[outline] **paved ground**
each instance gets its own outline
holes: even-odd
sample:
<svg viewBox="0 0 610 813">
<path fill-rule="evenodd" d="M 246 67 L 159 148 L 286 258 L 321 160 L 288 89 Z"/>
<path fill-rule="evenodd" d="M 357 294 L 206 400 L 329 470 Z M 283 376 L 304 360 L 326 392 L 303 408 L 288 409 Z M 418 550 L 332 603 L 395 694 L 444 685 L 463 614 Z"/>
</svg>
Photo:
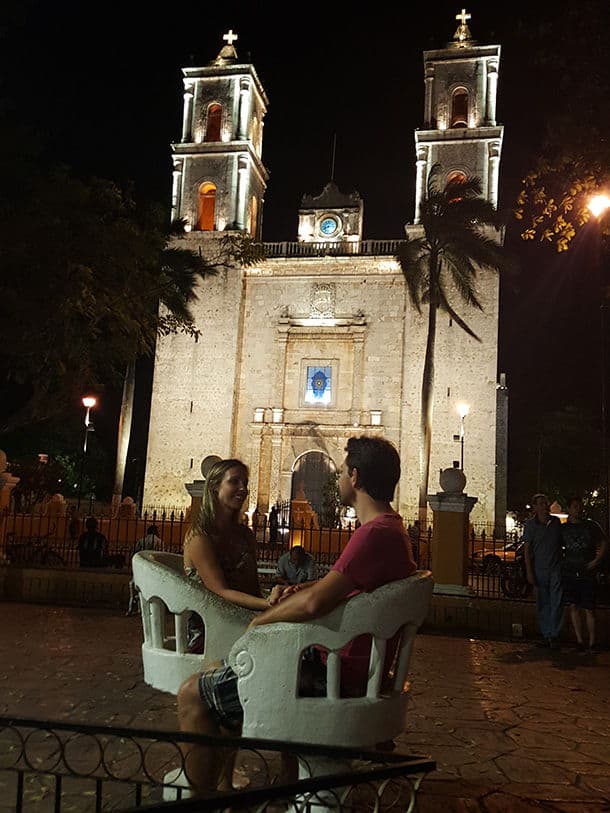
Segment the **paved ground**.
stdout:
<svg viewBox="0 0 610 813">
<path fill-rule="evenodd" d="M 399 743 L 410 752 L 431 755 L 439 768 L 424 781 L 419 804 L 419 812 L 512 813 L 539 811 L 570 813 L 610 812 L 610 652 L 586 659 L 566 649 L 556 654 L 534 649 L 529 644 L 419 635 L 412 663 L 412 700 L 406 730 Z M 98 723 L 175 730 L 175 700 L 170 696 L 151 689 L 143 683 L 140 658 L 141 630 L 139 617 L 124 617 L 116 612 L 0 603 L 3 621 L 0 627 L 0 714 L 76 722 Z"/>
</svg>

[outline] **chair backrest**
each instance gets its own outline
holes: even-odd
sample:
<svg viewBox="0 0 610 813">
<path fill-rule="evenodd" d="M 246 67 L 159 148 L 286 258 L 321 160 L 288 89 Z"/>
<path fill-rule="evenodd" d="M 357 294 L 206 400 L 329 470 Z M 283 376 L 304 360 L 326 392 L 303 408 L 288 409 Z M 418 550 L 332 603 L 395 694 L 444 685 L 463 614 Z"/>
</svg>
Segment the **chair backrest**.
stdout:
<svg viewBox="0 0 610 813">
<path fill-rule="evenodd" d="M 237 606 L 206 589 L 202 583 L 185 576 L 182 556 L 158 551 L 140 551 L 132 557 L 133 581 L 139 591 L 144 638 L 142 649 L 145 682 L 154 687 L 175 694 L 184 680 L 212 663 L 227 658 L 232 644 L 242 635 L 253 615 L 252 611 Z M 192 612 L 198 613 L 204 624 L 204 646 L 202 655 L 187 652 L 188 618 Z M 173 623 L 168 630 L 168 613 L 173 615 Z"/>
<path fill-rule="evenodd" d="M 408 687 L 406 681 L 415 634 L 427 615 L 433 590 L 433 579 L 430 571 L 419 571 L 410 577 L 387 584 L 370 593 L 362 593 L 346 601 L 326 616 L 309 623 L 282 623 L 257 627 L 247 632 L 232 646 L 229 662 L 238 675 L 238 690 L 244 710 L 243 736 L 289 740 L 324 745 L 353 745 L 366 748 L 391 739 L 404 729 Z M 350 641 L 364 633 L 372 636 L 366 696 L 357 698 L 340 698 L 340 650 Z M 317 644 L 327 649 L 327 694 L 323 697 L 301 697 L 298 690 L 303 652 Z M 383 681 L 387 642 L 401 629 L 401 635 L 390 686 Z"/>
</svg>

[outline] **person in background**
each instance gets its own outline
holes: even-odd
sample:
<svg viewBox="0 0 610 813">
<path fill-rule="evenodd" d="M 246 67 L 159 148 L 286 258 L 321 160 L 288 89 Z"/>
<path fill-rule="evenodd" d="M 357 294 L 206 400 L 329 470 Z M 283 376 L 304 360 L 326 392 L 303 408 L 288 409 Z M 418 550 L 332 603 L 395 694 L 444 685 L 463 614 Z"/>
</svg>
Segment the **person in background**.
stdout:
<svg viewBox="0 0 610 813">
<path fill-rule="evenodd" d="M 308 582 L 314 582 L 317 578 L 317 568 L 313 558 L 301 545 L 294 545 L 289 552 L 285 553 L 279 558 L 274 583 L 284 585 L 291 585 L 302 584 Z"/>
<path fill-rule="evenodd" d="M 80 536 L 78 542 L 79 557 L 80 567 L 103 567 L 106 563 L 108 555 L 108 541 L 106 537 L 97 530 L 97 519 L 93 517 L 88 517 L 85 523 L 86 530 Z"/>
<path fill-rule="evenodd" d="M 158 526 L 152 525 L 147 528 L 145 536 L 144 536 L 136 542 L 135 548 L 135 552 L 150 550 L 157 551 L 162 550 L 163 543 L 159 535 L 159 531 Z"/>
<path fill-rule="evenodd" d="M 597 654 L 596 643 L 595 595 L 596 591 L 596 572 L 607 552 L 607 540 L 602 529 L 598 523 L 583 516 L 583 500 L 579 497 L 575 496 L 568 499 L 568 515 L 566 523 L 561 526 L 563 547 L 562 572 L 565 601 L 568 607 L 579 651 L 584 654 Z M 584 640 L 581 615 L 584 610 L 587 633 L 587 645 Z"/>
<path fill-rule="evenodd" d="M 547 494 L 538 493 L 532 496 L 533 517 L 526 521 L 523 534 L 524 548 L 524 558 L 528 582 L 535 587 L 536 595 L 538 626 L 542 637 L 540 645 L 554 649 L 558 649 L 563 617 L 562 608 L 562 581 L 561 576 L 562 540 L 561 523 L 559 518 L 550 514 Z"/>
<path fill-rule="evenodd" d="M 146 534 L 137 541 L 135 546 L 134 553 L 145 551 L 159 551 L 163 549 L 163 543 L 159 535 L 159 530 L 157 525 L 151 525 L 146 529 Z M 126 615 L 132 615 L 140 610 L 139 594 L 132 577 L 129 583 L 129 601 Z"/>
<path fill-rule="evenodd" d="M 278 540 L 278 535 L 279 521 L 277 508 L 274 506 L 272 506 L 269 512 L 269 544 L 276 544 Z"/>
</svg>

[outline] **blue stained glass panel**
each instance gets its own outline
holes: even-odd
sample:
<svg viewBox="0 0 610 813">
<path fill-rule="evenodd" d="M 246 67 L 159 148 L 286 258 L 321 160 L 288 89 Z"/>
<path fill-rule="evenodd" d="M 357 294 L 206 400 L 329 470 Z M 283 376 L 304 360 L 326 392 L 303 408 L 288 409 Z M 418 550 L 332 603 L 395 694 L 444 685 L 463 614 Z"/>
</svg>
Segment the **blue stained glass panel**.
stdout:
<svg viewBox="0 0 610 813">
<path fill-rule="evenodd" d="M 307 378 L 305 398 L 305 403 L 318 406 L 325 406 L 331 404 L 332 392 L 332 366 L 307 366 Z"/>
</svg>

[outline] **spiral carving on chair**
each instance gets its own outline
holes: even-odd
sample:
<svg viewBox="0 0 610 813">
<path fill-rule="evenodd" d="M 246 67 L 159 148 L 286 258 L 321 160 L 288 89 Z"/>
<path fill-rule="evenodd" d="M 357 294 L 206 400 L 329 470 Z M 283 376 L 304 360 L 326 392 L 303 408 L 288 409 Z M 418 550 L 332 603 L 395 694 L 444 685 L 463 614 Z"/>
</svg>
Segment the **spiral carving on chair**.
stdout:
<svg viewBox="0 0 610 813">
<path fill-rule="evenodd" d="M 239 677 L 246 677 L 254 670 L 254 661 L 251 654 L 246 651 L 242 650 L 235 656 L 235 671 Z"/>
</svg>

